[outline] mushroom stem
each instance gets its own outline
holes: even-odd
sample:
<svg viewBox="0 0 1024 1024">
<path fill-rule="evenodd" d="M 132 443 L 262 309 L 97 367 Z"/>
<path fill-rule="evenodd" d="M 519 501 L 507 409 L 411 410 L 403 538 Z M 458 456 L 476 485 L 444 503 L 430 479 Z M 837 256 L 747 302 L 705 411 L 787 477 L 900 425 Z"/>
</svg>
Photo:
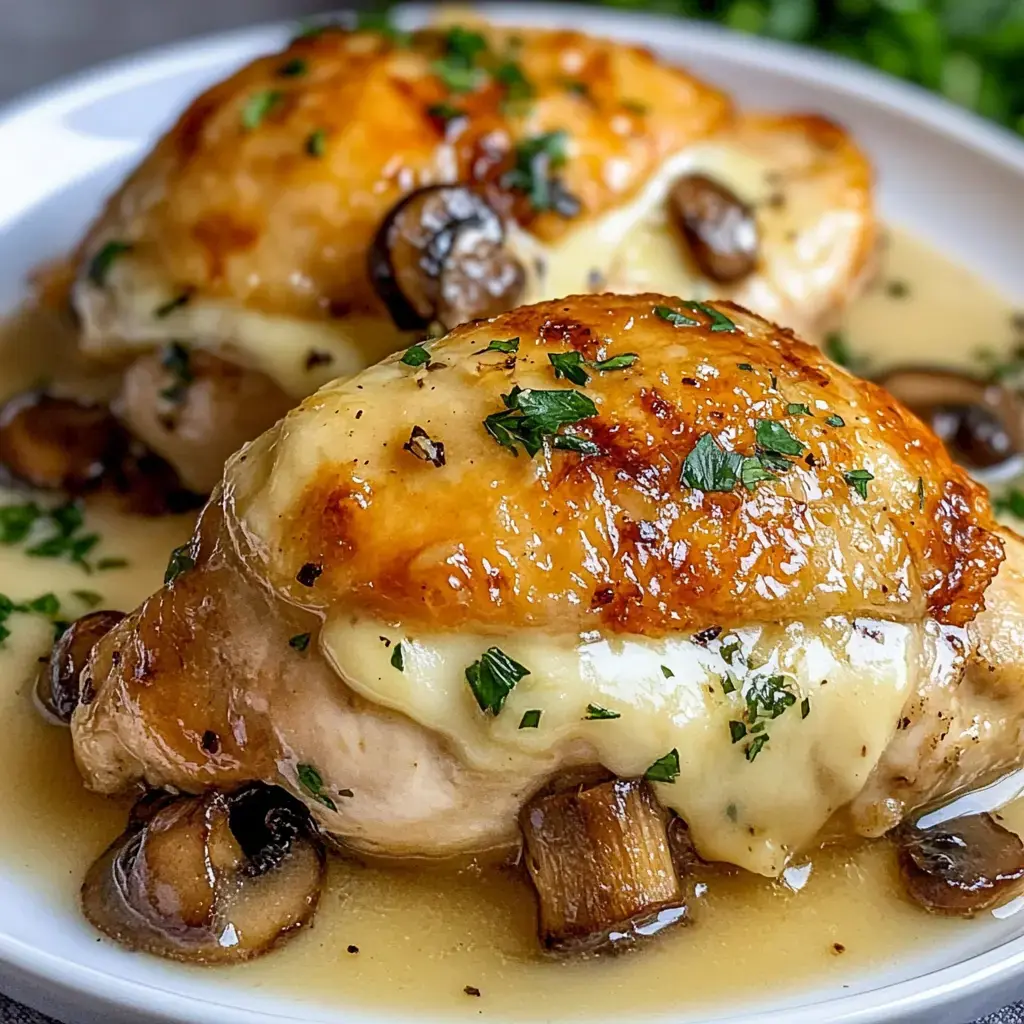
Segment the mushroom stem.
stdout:
<svg viewBox="0 0 1024 1024">
<path fill-rule="evenodd" d="M 615 780 L 538 797 L 525 807 L 520 819 L 526 845 L 527 865 L 539 897 L 541 942 L 548 950 L 580 952 L 627 945 L 686 917 L 685 897 L 673 863 L 667 831 L 668 818 L 644 780 Z"/>
</svg>

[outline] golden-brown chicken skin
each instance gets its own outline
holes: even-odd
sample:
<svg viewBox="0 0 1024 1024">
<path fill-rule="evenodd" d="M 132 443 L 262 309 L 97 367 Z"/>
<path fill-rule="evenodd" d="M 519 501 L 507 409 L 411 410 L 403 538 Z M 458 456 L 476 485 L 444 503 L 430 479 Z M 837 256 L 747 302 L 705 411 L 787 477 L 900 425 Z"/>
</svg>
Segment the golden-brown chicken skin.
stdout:
<svg viewBox="0 0 1024 1024">
<path fill-rule="evenodd" d="M 733 306 L 647 294 L 573 296 L 469 325 L 321 390 L 230 461 L 185 560 L 178 554 L 170 583 L 99 643 L 83 676 L 83 703 L 72 722 L 76 756 L 89 786 L 111 793 L 139 781 L 191 791 L 258 778 L 288 787 L 305 800 L 323 828 L 343 842 L 394 855 L 431 856 L 511 842 L 523 802 L 561 770 L 596 763 L 625 778 L 648 774 L 662 802 L 686 819 L 701 855 L 772 875 L 836 821 L 857 834 L 878 834 L 910 810 L 1017 761 L 1024 710 L 1017 639 L 1021 636 L 1020 541 L 996 531 L 984 493 L 953 464 L 933 435 L 880 388 L 852 377 L 789 332 Z"/>
</svg>

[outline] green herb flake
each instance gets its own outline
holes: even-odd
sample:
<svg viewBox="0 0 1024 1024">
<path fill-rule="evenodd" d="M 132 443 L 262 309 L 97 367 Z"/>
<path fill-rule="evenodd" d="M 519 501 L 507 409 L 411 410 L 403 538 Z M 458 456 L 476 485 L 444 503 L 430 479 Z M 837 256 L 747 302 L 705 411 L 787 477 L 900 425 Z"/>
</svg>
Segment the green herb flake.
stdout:
<svg viewBox="0 0 1024 1024">
<path fill-rule="evenodd" d="M 57 616 L 60 612 L 60 602 L 56 595 L 52 593 L 47 593 L 28 602 L 25 606 L 26 610 L 38 614 L 51 618 Z"/>
<path fill-rule="evenodd" d="M 801 719 L 806 719 L 810 713 L 810 697 L 804 697 L 800 704 Z"/>
<path fill-rule="evenodd" d="M 426 112 L 428 116 L 446 126 L 457 120 L 467 116 L 465 111 L 445 101 L 428 105 Z"/>
<path fill-rule="evenodd" d="M 611 720 L 621 718 L 621 713 L 609 710 L 594 704 L 588 704 L 586 711 L 585 720 Z"/>
<path fill-rule="evenodd" d="M 753 372 L 754 368 L 751 363 L 741 363 L 737 364 L 737 368 L 742 371 Z"/>
<path fill-rule="evenodd" d="M 841 332 L 836 331 L 828 334 L 825 339 L 824 350 L 829 359 L 841 366 L 853 372 L 862 371 L 866 366 L 866 360 L 852 351 L 845 335 Z"/>
<path fill-rule="evenodd" d="M 747 726 L 741 721 L 733 720 L 729 722 L 731 741 L 734 744 L 746 737 L 747 733 Z"/>
<path fill-rule="evenodd" d="M 500 713 L 508 696 L 520 680 L 531 673 L 526 668 L 516 662 L 497 647 L 490 647 L 480 659 L 465 669 L 466 679 L 481 711 L 495 716 Z"/>
<path fill-rule="evenodd" d="M 668 753 L 653 763 L 647 770 L 644 777 L 649 781 L 665 783 L 674 783 L 680 774 L 680 766 L 678 750 L 674 748 Z"/>
<path fill-rule="evenodd" d="M 447 30 L 444 40 L 445 53 L 442 58 L 433 62 L 430 68 L 450 91 L 458 93 L 472 92 L 486 81 L 487 73 L 479 64 L 479 60 L 488 50 L 486 39 L 478 32 L 456 25 Z"/>
<path fill-rule="evenodd" d="M 169 316 L 174 312 L 186 306 L 191 300 L 193 293 L 191 289 L 185 289 L 158 307 L 154 311 L 154 317 L 157 319 L 163 319 Z"/>
<path fill-rule="evenodd" d="M 337 807 L 333 800 L 324 792 L 324 785 L 322 777 L 317 769 L 309 764 L 297 764 L 297 771 L 298 779 L 301 786 L 311 797 L 331 810 L 336 811 Z"/>
<path fill-rule="evenodd" d="M 78 589 L 71 592 L 73 597 L 89 608 L 96 608 L 103 600 L 103 595 L 95 591 Z"/>
<path fill-rule="evenodd" d="M 0 544 L 11 545 L 20 543 L 26 539 L 34 526 L 45 513 L 35 502 L 28 502 L 0 507 Z"/>
<path fill-rule="evenodd" d="M 308 70 L 308 63 L 304 58 L 296 57 L 289 60 L 278 69 L 277 74 L 282 77 L 298 77 L 306 74 Z"/>
<path fill-rule="evenodd" d="M 728 696 L 735 692 L 736 686 L 731 676 L 727 673 L 726 675 L 720 677 L 721 688 L 724 695 Z"/>
<path fill-rule="evenodd" d="M 419 345 L 413 345 L 404 352 L 400 362 L 411 367 L 419 367 L 429 362 L 430 358 L 430 354 L 426 349 Z"/>
<path fill-rule="evenodd" d="M 864 469 L 854 469 L 844 473 L 844 479 L 856 492 L 861 498 L 866 499 L 868 495 L 868 483 L 875 478 L 872 473 Z"/>
<path fill-rule="evenodd" d="M 925 487 L 923 477 L 918 476 L 917 485 L 918 509 L 923 513 L 925 506 Z M 1021 509 L 1024 510 L 1024 495 L 1020 495 L 1022 499 L 1020 503 Z M 999 499 L 995 502 L 997 513 L 999 510 Z M 1021 493 L 1017 492 L 1018 496 Z"/>
<path fill-rule="evenodd" d="M 517 337 L 509 339 L 492 339 L 486 348 L 480 353 L 490 351 L 496 351 L 508 354 L 517 352 L 520 344 L 520 338 Z"/>
<path fill-rule="evenodd" d="M 390 661 L 391 666 L 400 672 L 404 672 L 404 651 L 402 643 L 398 642 L 394 646 L 391 656 Z"/>
<path fill-rule="evenodd" d="M 307 136 L 305 147 L 305 152 L 310 156 L 318 159 L 323 157 L 326 151 L 327 137 L 327 132 L 323 129 L 316 129 Z"/>
<path fill-rule="evenodd" d="M 691 318 L 664 305 L 654 306 L 653 311 L 655 315 L 676 327 L 695 327 L 700 326 L 700 321 Z"/>
<path fill-rule="evenodd" d="M 493 78 L 505 91 L 505 107 L 518 109 L 529 103 L 534 98 L 535 90 L 533 85 L 526 76 L 520 64 L 513 60 L 506 60 L 493 69 Z"/>
<path fill-rule="evenodd" d="M 719 652 L 721 657 L 725 660 L 727 664 L 731 666 L 737 654 L 741 653 L 741 645 L 739 641 L 734 639 L 727 642 L 723 642 Z"/>
<path fill-rule="evenodd" d="M 527 196 L 535 212 L 553 211 L 564 217 L 573 217 L 580 212 L 580 201 L 565 189 L 560 177 L 553 172 L 567 164 L 569 132 L 561 129 L 528 137 L 519 142 L 515 149 L 513 167 L 504 173 L 501 178 L 502 187 Z"/>
<path fill-rule="evenodd" d="M 553 447 L 589 455 L 601 454 L 601 448 L 587 439 L 574 435 L 558 434 L 559 429 L 597 415 L 597 408 L 588 396 L 576 390 L 548 390 L 522 389 L 517 386 L 508 394 L 501 397 L 507 409 L 489 415 L 483 422 L 485 429 L 500 444 L 518 456 L 517 444 L 521 444 L 531 458 L 541 449 L 545 438 L 550 438 Z"/>
<path fill-rule="evenodd" d="M 568 92 L 577 96 L 587 98 L 590 94 L 590 89 L 586 82 L 576 79 L 564 79 L 561 86 Z"/>
<path fill-rule="evenodd" d="M 289 641 L 289 646 L 295 650 L 301 652 L 305 652 L 309 646 L 311 638 L 311 633 L 307 632 L 292 636 Z"/>
<path fill-rule="evenodd" d="M 784 676 L 779 674 L 764 676 L 756 676 L 749 685 L 744 695 L 747 707 L 748 720 L 753 723 L 760 718 L 776 719 L 796 703 L 796 696 L 788 687 Z"/>
<path fill-rule="evenodd" d="M 638 353 L 622 353 L 603 360 L 591 363 L 592 368 L 600 372 L 616 371 L 626 369 L 632 366 L 638 361 L 639 357 Z"/>
<path fill-rule="evenodd" d="M 667 666 L 663 664 L 660 667 L 663 675 L 666 679 L 674 677 L 674 672 Z"/>
<path fill-rule="evenodd" d="M 792 436 L 786 427 L 777 421 L 765 419 L 760 419 L 757 424 L 756 431 L 756 443 L 765 452 L 786 456 L 798 456 L 806 450 L 806 446 Z"/>
<path fill-rule="evenodd" d="M 745 757 L 748 762 L 753 762 L 769 741 L 769 737 L 765 732 L 754 737 L 745 749 Z"/>
<path fill-rule="evenodd" d="M 195 567 L 195 562 L 190 552 L 191 544 L 187 543 L 174 549 L 170 556 L 164 577 L 164 585 L 170 584 L 183 573 Z"/>
<path fill-rule="evenodd" d="M 639 116 L 645 115 L 650 109 L 649 105 L 638 100 L 632 99 L 624 99 L 620 101 L 622 108 Z"/>
<path fill-rule="evenodd" d="M 537 709 L 532 709 L 524 712 L 518 727 L 520 730 L 525 729 L 536 729 L 539 725 L 540 720 L 542 715 L 542 711 Z"/>
<path fill-rule="evenodd" d="M 843 418 L 836 414 L 832 414 L 827 417 L 825 421 L 827 425 L 837 428 L 845 427 L 845 422 Z"/>
<path fill-rule="evenodd" d="M 104 244 L 92 258 L 89 264 L 87 274 L 89 281 L 97 287 L 103 287 L 106 283 L 111 267 L 118 258 L 132 251 L 133 247 L 131 243 L 115 240 L 111 240 Z"/>
<path fill-rule="evenodd" d="M 701 436 L 684 461 L 681 472 L 680 482 L 694 489 L 709 493 L 727 493 L 734 489 L 740 477 L 744 463 L 744 457 L 737 453 L 725 451 L 718 443 L 712 434 L 706 433 Z"/>
<path fill-rule="evenodd" d="M 750 456 L 743 458 L 740 473 L 740 479 L 744 487 L 750 492 L 755 491 L 758 484 L 762 482 L 774 481 L 778 478 L 766 467 L 763 456 Z"/>
<path fill-rule="evenodd" d="M 792 416 L 812 416 L 813 414 L 807 404 L 799 403 L 789 403 L 786 408 L 786 414 Z"/>
<path fill-rule="evenodd" d="M 582 355 L 577 350 L 561 353 L 552 353 L 547 357 L 554 368 L 556 379 L 565 378 L 580 386 L 585 386 L 590 378 L 584 367 L 584 361 Z"/>
<path fill-rule="evenodd" d="M 267 89 L 255 93 L 248 98 L 242 109 L 241 120 L 243 128 L 247 131 L 255 130 L 284 98 L 284 93 L 276 89 Z"/>
<path fill-rule="evenodd" d="M 120 557 L 105 557 L 98 560 L 95 565 L 96 571 L 109 571 L 124 568 L 130 564 L 127 559 Z"/>
</svg>

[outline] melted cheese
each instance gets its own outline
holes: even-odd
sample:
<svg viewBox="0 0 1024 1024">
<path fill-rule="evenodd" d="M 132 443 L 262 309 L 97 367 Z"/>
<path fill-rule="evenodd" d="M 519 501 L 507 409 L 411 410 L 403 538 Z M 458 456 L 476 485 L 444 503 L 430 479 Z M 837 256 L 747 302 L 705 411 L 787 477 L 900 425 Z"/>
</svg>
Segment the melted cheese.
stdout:
<svg viewBox="0 0 1024 1024">
<path fill-rule="evenodd" d="M 688 636 L 573 639 L 521 632 L 507 635 L 412 635 L 376 619 L 329 617 L 322 636 L 323 649 L 345 681 L 367 699 L 395 710 L 447 738 L 467 765 L 486 772 L 533 772 L 538 782 L 566 763 L 600 763 L 622 777 L 637 777 L 673 749 L 679 754 L 679 776 L 672 784 L 656 783 L 660 800 L 686 820 L 704 857 L 729 862 L 764 875 L 779 875 L 792 853 L 808 845 L 833 813 L 858 793 L 893 734 L 905 702 L 920 673 L 942 663 L 935 648 L 944 646 L 936 628 L 835 617 L 818 624 L 744 628 L 703 645 Z M 464 672 L 489 646 L 497 646 L 528 669 L 497 716 L 480 712 Z M 746 756 L 751 734 L 733 743 L 730 723 L 744 721 L 745 696 L 758 681 L 777 673 L 783 676 L 795 702 L 763 727 L 770 740 L 752 761 Z M 587 720 L 588 704 L 620 714 L 613 720 Z M 524 712 L 541 711 L 538 728 L 519 728 Z M 393 644 L 401 642 L 405 670 L 392 667 Z M 742 651 L 732 654 L 727 646 L 736 640 Z M 801 703 L 806 698 L 810 712 L 803 718 Z"/>
</svg>

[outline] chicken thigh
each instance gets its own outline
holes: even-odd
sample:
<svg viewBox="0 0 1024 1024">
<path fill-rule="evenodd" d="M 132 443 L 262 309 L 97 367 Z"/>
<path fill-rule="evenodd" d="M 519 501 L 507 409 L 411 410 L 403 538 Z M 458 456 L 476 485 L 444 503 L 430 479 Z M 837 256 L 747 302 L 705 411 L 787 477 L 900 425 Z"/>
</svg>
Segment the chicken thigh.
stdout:
<svg viewBox="0 0 1024 1024">
<path fill-rule="evenodd" d="M 883 390 L 848 374 L 792 334 L 736 306 L 645 294 L 581 296 L 525 307 L 475 323 L 325 387 L 231 459 L 190 546 L 173 557 L 166 586 L 99 642 L 82 677 L 82 701 L 72 722 L 76 756 L 88 785 L 108 794 L 144 782 L 194 792 L 263 779 L 304 799 L 324 830 L 346 844 L 397 856 L 434 856 L 509 843 L 523 802 L 560 772 L 596 764 L 624 779 L 647 775 L 661 802 L 685 820 L 701 855 L 772 876 L 827 828 L 877 835 L 919 806 L 1017 763 L 1021 736 L 1022 550 L 1018 538 L 997 531 L 983 491 L 953 464 L 934 435 Z"/>
</svg>

